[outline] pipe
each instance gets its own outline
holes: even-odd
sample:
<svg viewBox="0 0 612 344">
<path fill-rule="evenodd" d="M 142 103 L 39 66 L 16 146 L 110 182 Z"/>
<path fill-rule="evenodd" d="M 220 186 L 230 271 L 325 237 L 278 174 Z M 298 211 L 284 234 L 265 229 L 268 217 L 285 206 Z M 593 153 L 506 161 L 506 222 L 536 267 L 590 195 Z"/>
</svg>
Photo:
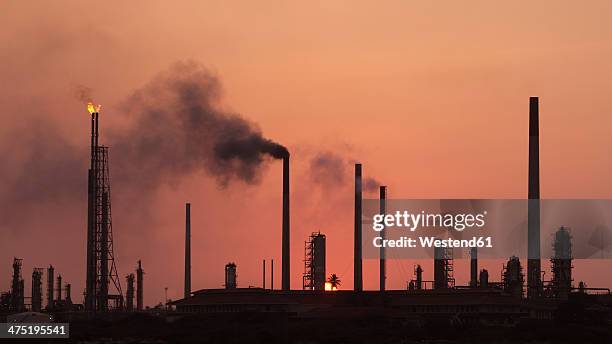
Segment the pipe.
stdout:
<svg viewBox="0 0 612 344">
<path fill-rule="evenodd" d="M 383 245 L 381 245 L 380 250 L 379 272 L 380 276 L 379 275 L 380 281 L 380 291 L 385 291 L 386 287 L 386 262 L 385 249 Z M 380 206 L 379 213 L 383 215 L 386 213 L 386 192 L 387 186 L 380 186 Z M 384 241 L 386 237 L 386 232 L 384 228 L 380 233 L 380 235 Z"/>
<path fill-rule="evenodd" d="M 137 310 L 141 311 L 142 309 L 143 311 L 143 277 L 144 273 L 141 265 L 141 261 L 139 259 L 138 263 L 137 274 L 137 292 L 136 290 L 137 296 Z"/>
<path fill-rule="evenodd" d="M 67 304 L 72 304 L 71 297 L 71 284 L 69 283 L 65 285 L 65 300 Z"/>
<path fill-rule="evenodd" d="M 540 293 L 541 285 L 540 238 L 540 195 L 539 142 L 539 97 L 530 97 L 529 102 L 529 164 L 528 187 L 528 289 L 528 297 L 533 298 L 538 297 Z"/>
<path fill-rule="evenodd" d="M 52 265 L 51 264 L 47 270 L 47 309 L 49 310 L 53 309 L 54 305 L 54 269 Z"/>
<path fill-rule="evenodd" d="M 86 262 L 86 279 L 85 302 L 85 310 L 90 311 L 95 311 L 95 279 L 96 271 L 95 244 L 95 212 L 97 200 L 95 196 L 96 158 L 96 128 L 97 116 L 93 112 L 91 115 L 91 144 L 90 168 L 88 171 L 88 202 L 87 225 Z"/>
<path fill-rule="evenodd" d="M 354 222 L 354 291 L 363 291 L 362 272 L 362 253 L 361 249 L 362 235 L 361 231 L 362 229 L 361 223 L 362 211 L 362 164 L 355 164 L 355 199 Z"/>
<path fill-rule="evenodd" d="M 185 221 L 185 263 L 184 270 L 185 268 L 184 277 L 184 298 L 187 298 L 191 296 L 191 244 L 190 240 L 191 236 L 191 226 L 190 207 L 190 203 L 186 203 L 185 208 L 186 214 Z"/>
<path fill-rule="evenodd" d="M 57 299 L 58 303 L 62 301 L 62 278 L 60 274 L 58 274 L 57 279 Z"/>
<path fill-rule="evenodd" d="M 283 195 L 282 218 L 282 290 L 290 290 L 290 194 L 289 155 L 288 153 L 283 159 Z"/>
</svg>

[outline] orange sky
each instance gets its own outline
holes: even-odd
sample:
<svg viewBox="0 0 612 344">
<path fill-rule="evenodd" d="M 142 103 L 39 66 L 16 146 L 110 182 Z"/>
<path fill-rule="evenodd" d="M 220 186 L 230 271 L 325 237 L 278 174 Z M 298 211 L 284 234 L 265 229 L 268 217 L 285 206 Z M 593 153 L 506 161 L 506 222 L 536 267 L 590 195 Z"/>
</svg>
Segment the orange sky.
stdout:
<svg viewBox="0 0 612 344">
<path fill-rule="evenodd" d="M 612 4 L 608 1 L 517 1 L 510 4 L 489 1 L 445 2 L 398 1 L 378 1 L 184 1 L 179 4 L 157 1 L 86 3 L 79 1 L 30 2 L 8 1 L 0 2 L 0 138 L 42 116 L 57 124 L 72 144 L 86 145 L 88 132 L 86 110 L 73 94 L 77 84 L 91 86 L 96 101 L 103 104 L 103 127 L 119 126 L 126 121 L 120 105 L 130 93 L 178 60 L 195 60 L 216 72 L 224 87 L 221 107 L 239 113 L 260 127 L 266 136 L 287 145 L 292 153 L 292 287 L 301 287 L 303 242 L 311 231 L 322 230 L 328 237 L 328 271 L 337 273 L 347 286 L 352 286 L 352 180 L 333 190 L 313 189 L 306 182 L 308 161 L 315 152 L 329 150 L 364 163 L 364 173 L 387 184 L 392 198 L 517 198 L 527 196 L 527 112 L 529 95 L 541 96 L 541 190 L 544 198 L 612 198 L 612 184 L 608 183 L 612 162 L 608 149 L 612 144 L 609 95 L 612 88 L 612 25 L 608 19 Z M 202 173 L 160 187 L 146 219 L 130 217 L 130 209 L 139 205 L 115 195 L 112 200 L 116 255 L 122 280 L 141 257 L 146 274 L 146 304 L 160 302 L 166 285 L 171 298 L 180 297 L 182 285 L 183 202 L 193 202 L 193 289 L 221 286 L 225 262 L 237 262 L 239 286 L 260 285 L 262 258 L 275 258 L 276 282 L 280 287 L 280 164 L 272 161 L 265 170 L 260 185 L 248 186 L 238 183 L 222 191 L 211 178 Z M 53 264 L 74 287 L 74 298 L 80 301 L 85 265 L 85 200 L 71 200 L 35 210 L 35 214 L 9 229 L 0 227 L 0 290 L 8 289 L 12 256 L 24 257 L 26 285 L 30 283 L 31 267 Z M 412 262 L 390 262 L 388 287 L 403 288 L 412 274 Z M 586 278 L 590 285 L 612 286 L 612 280 L 595 272 L 595 266 L 576 262 L 576 279 Z M 365 264 L 365 288 L 377 287 L 376 261 Z M 14 176 L 21 162 L 12 160 L 2 165 L 4 175 Z M 15 146 L 2 147 L 20 154 L 27 147 Z"/>
</svg>

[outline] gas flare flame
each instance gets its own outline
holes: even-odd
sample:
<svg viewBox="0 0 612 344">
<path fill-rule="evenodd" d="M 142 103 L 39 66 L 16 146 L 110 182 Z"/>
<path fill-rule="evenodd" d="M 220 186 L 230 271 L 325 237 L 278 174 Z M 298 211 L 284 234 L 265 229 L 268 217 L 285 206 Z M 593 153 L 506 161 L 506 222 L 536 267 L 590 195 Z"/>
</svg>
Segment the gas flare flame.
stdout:
<svg viewBox="0 0 612 344">
<path fill-rule="evenodd" d="M 100 109 L 101 109 L 101 105 L 98 105 L 97 107 L 92 103 L 94 102 L 88 102 L 87 105 L 87 109 L 90 114 L 99 113 Z"/>
</svg>

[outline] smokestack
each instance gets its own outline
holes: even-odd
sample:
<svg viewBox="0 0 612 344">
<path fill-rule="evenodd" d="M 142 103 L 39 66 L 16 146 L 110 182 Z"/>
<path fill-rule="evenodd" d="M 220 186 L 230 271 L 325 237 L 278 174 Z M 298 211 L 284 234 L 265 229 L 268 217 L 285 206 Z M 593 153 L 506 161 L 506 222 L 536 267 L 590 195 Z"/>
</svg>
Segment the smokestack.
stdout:
<svg viewBox="0 0 612 344">
<path fill-rule="evenodd" d="M 477 249 L 478 248 L 474 247 L 470 249 L 471 262 L 470 260 L 470 287 L 474 287 L 473 288 L 477 287 L 478 281 L 478 268 L 477 253 Z"/>
<path fill-rule="evenodd" d="M 54 269 L 52 265 L 50 265 L 47 271 L 47 309 L 49 310 L 53 309 L 54 303 Z"/>
<path fill-rule="evenodd" d="M 270 286 L 270 290 L 274 290 L 274 261 L 275 260 L 271 259 L 271 269 L 270 267 L 271 273 Z"/>
<path fill-rule="evenodd" d="M 282 290 L 290 290 L 290 208 L 289 163 L 289 155 L 288 153 L 283 158 L 283 198 L 282 221 Z"/>
<path fill-rule="evenodd" d="M 95 212 L 97 208 L 96 189 L 97 164 L 96 163 L 97 159 L 98 133 L 98 112 L 91 113 L 91 145 L 90 168 L 88 171 L 88 220 L 87 224 L 86 273 L 85 309 L 89 311 L 95 311 L 96 297 L 96 276 L 97 272 L 96 251 L 96 216 Z"/>
<path fill-rule="evenodd" d="M 363 291 L 362 278 L 362 253 L 361 249 L 362 233 L 361 217 L 362 217 L 362 164 L 355 164 L 355 195 L 354 228 L 354 291 Z"/>
<path fill-rule="evenodd" d="M 264 289 L 266 289 L 266 261 L 264 258 L 263 263 L 263 264 L 262 287 Z"/>
<path fill-rule="evenodd" d="M 385 248 L 381 244 L 380 253 L 380 265 L 379 269 L 380 277 L 380 291 L 385 291 L 386 287 L 386 265 Z M 380 206 L 379 213 L 384 215 L 386 212 L 386 186 L 380 186 Z M 380 234 L 384 241 L 386 235 L 384 227 Z"/>
<path fill-rule="evenodd" d="M 186 230 L 185 239 L 185 265 L 184 288 L 184 298 L 187 298 L 191 296 L 191 252 L 190 247 L 191 249 L 190 240 L 191 232 L 190 203 L 186 203 L 186 222 L 185 226 Z"/>
<path fill-rule="evenodd" d="M 62 301 L 62 278 L 60 274 L 58 274 L 57 279 L 57 299 L 58 303 Z"/>
<path fill-rule="evenodd" d="M 529 108 L 529 161 L 528 184 L 528 285 L 528 297 L 533 298 L 538 297 L 540 293 L 541 278 L 540 243 L 540 189 L 539 180 L 540 176 L 539 161 L 539 101 L 538 97 L 530 97 Z"/>
<path fill-rule="evenodd" d="M 137 310 L 141 311 L 142 309 L 143 311 L 143 274 L 144 274 L 143 270 L 141 266 L 141 262 L 139 259 L 138 263 L 137 274 L 137 282 L 136 280 L 137 286 Z"/>
</svg>

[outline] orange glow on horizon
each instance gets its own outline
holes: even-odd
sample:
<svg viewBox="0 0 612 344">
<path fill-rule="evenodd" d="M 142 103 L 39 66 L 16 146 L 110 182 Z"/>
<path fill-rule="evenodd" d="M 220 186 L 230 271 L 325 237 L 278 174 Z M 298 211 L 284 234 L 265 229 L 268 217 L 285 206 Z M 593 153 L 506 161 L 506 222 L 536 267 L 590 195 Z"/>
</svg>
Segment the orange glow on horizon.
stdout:
<svg viewBox="0 0 612 344">
<path fill-rule="evenodd" d="M 337 287 L 333 287 L 331 283 L 330 282 L 326 282 L 325 285 L 325 291 L 336 291 L 338 290 Z"/>
</svg>

